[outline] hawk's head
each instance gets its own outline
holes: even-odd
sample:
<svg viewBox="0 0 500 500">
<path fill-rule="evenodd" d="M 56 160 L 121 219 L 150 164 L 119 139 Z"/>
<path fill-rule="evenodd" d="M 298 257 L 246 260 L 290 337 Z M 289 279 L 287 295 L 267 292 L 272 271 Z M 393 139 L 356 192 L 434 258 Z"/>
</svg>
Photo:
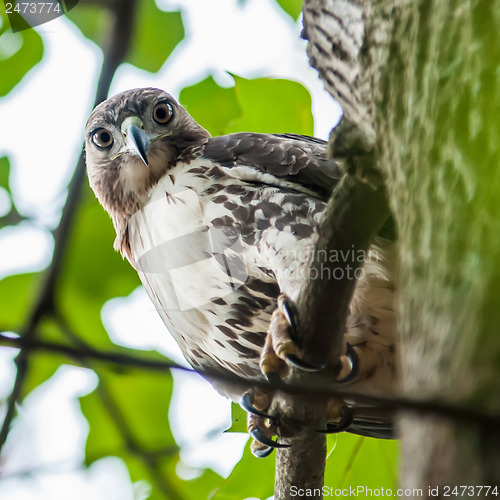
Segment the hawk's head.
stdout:
<svg viewBox="0 0 500 500">
<path fill-rule="evenodd" d="M 100 202 L 113 218 L 117 231 L 122 224 L 122 219 L 127 219 L 139 208 L 146 194 L 178 159 L 187 148 L 203 142 L 210 136 L 171 95 L 161 90 L 153 88 L 140 88 L 126 91 L 118 94 L 98 105 L 89 117 L 85 130 L 86 160 L 90 184 Z"/>
</svg>

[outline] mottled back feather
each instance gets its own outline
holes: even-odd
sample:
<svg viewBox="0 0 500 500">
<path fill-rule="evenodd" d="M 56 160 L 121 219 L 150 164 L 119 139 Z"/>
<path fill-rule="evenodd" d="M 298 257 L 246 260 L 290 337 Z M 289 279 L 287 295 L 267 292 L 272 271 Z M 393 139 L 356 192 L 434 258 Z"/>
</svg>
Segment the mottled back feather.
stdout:
<svg viewBox="0 0 500 500">
<path fill-rule="evenodd" d="M 293 134 L 237 133 L 210 138 L 204 147 L 203 156 L 227 167 L 245 166 L 254 168 L 260 172 L 282 179 L 296 185 L 297 190 L 301 191 L 305 188 L 315 195 L 319 200 L 326 201 L 343 174 L 341 167 L 335 161 L 327 159 L 326 142 L 312 137 Z"/>
</svg>

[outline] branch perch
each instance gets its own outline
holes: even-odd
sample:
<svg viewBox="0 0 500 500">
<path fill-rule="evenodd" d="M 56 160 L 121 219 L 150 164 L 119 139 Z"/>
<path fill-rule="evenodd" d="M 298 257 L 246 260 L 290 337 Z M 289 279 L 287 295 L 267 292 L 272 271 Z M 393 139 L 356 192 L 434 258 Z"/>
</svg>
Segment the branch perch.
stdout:
<svg viewBox="0 0 500 500">
<path fill-rule="evenodd" d="M 354 176 L 346 174 L 332 195 L 318 230 L 319 234 L 310 268 L 313 278 L 304 287 L 297 302 L 300 342 L 304 352 L 304 358 L 319 363 L 329 363 L 340 358 L 340 349 L 350 302 L 356 282 L 352 275 L 364 264 L 356 259 L 346 262 L 320 258 L 335 251 L 341 255 L 353 250 L 366 252 L 370 244 L 389 214 L 384 189 L 379 186 L 375 187 Z M 291 495 L 290 487 L 317 490 L 317 498 L 322 498 L 321 490 L 324 482 L 324 471 L 326 455 L 326 437 L 316 431 L 325 427 L 326 415 L 326 401 L 303 396 L 280 393 L 277 404 L 286 421 L 302 422 L 303 430 L 291 440 L 293 447 L 277 450 L 275 488 L 276 500 L 286 500 L 296 497 Z M 293 370 L 286 383 L 293 386 L 308 383 L 314 386 L 319 374 L 304 373 Z M 341 271 L 337 280 L 335 270 Z M 334 279 L 322 279 L 325 275 Z"/>
</svg>

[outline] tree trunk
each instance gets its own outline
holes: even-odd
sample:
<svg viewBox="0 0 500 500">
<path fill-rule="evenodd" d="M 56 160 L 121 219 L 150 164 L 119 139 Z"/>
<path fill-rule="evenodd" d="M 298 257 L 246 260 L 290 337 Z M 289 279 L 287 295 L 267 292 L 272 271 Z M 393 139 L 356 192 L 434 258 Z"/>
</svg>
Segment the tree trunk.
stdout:
<svg viewBox="0 0 500 500">
<path fill-rule="evenodd" d="M 398 228 L 400 270 L 399 295 L 403 390 L 407 396 L 445 401 L 491 413 L 500 411 L 500 255 L 500 85 L 498 28 L 500 24 L 500 2 L 455 0 L 414 1 L 306 0 L 304 8 L 304 35 L 309 41 L 308 52 L 312 66 L 317 68 L 327 90 L 342 104 L 347 119 L 358 126 L 369 142 L 375 142 L 375 164 L 385 177 L 389 200 Z M 445 485 L 500 485 L 500 429 L 468 424 L 454 420 L 401 414 L 402 446 L 401 487 L 422 488 L 424 497 L 429 495 L 429 486 L 439 486 L 439 496 L 445 495 Z"/>
</svg>

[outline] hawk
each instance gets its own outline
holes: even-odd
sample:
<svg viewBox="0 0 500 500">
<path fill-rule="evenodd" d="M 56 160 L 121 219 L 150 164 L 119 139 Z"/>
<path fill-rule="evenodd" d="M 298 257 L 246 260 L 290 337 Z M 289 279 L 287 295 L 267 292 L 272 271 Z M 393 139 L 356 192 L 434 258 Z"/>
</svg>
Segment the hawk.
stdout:
<svg viewBox="0 0 500 500">
<path fill-rule="evenodd" d="M 292 323 L 293 305 L 306 278 L 319 224 L 331 192 L 343 175 L 340 165 L 327 158 L 327 143 L 315 138 L 292 134 L 235 133 L 212 138 L 171 95 L 157 88 L 144 88 L 125 91 L 98 105 L 89 117 L 85 132 L 87 170 L 91 187 L 112 220 L 117 234 L 114 246 L 137 271 L 150 298 L 190 364 L 203 374 L 232 372 L 248 380 L 248 386 L 212 381 L 217 390 L 239 403 L 249 412 L 248 428 L 254 438 L 253 452 L 262 457 L 283 444 L 273 439 L 277 427 L 261 422 L 268 416 L 269 396 L 252 388 L 252 383 L 286 375 L 289 363 L 306 370 L 320 369 L 303 361 L 286 328 L 277 333 L 272 327 L 281 321 Z M 351 302 L 344 340 L 345 351 L 339 382 L 370 391 L 393 392 L 398 380 L 397 343 L 395 320 L 395 273 L 391 242 L 379 237 L 367 256 Z M 392 417 L 376 408 L 359 406 L 347 400 L 332 405 L 330 432 L 344 430 L 363 435 L 385 438 L 393 437 Z"/>
</svg>

